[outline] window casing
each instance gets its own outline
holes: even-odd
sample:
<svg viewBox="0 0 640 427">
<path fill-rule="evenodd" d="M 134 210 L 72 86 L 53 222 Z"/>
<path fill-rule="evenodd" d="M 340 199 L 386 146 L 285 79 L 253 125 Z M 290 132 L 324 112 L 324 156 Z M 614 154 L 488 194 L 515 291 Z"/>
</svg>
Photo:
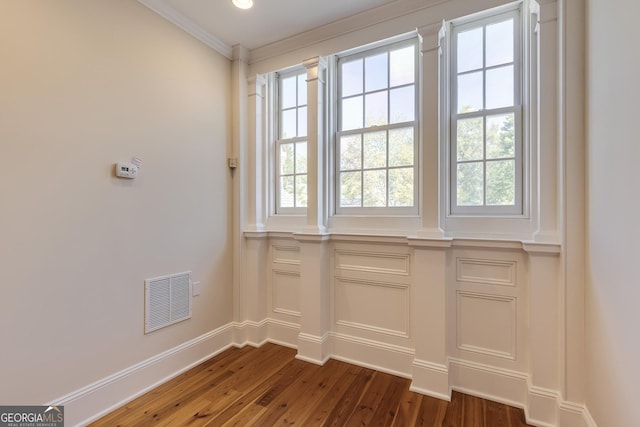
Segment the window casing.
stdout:
<svg viewBox="0 0 640 427">
<path fill-rule="evenodd" d="M 418 163 L 419 156 L 418 99 L 418 43 L 416 38 L 338 57 L 337 64 L 337 129 L 335 141 L 335 214 L 378 215 L 418 214 Z"/>
<path fill-rule="evenodd" d="M 511 216 L 524 216 L 524 189 L 523 90 L 524 86 L 522 24 L 519 9 L 503 12 L 495 13 L 471 20 L 456 21 L 451 26 L 449 59 L 450 63 L 449 88 L 449 159 L 450 163 L 448 215 Z"/>
<path fill-rule="evenodd" d="M 276 214 L 305 214 L 307 203 L 307 98 L 306 71 L 298 69 L 285 73 L 277 73 L 277 136 L 275 145 L 276 195 Z"/>
</svg>

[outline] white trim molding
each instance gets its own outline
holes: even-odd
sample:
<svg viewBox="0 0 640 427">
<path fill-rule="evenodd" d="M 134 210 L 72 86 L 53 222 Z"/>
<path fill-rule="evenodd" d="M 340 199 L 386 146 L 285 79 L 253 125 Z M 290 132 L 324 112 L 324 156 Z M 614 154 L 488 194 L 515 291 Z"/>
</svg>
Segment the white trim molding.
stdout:
<svg viewBox="0 0 640 427">
<path fill-rule="evenodd" d="M 76 426 L 87 425 L 119 407 L 136 398 L 231 347 L 239 345 L 234 342 L 234 324 L 230 323 L 149 358 L 79 389 L 46 403 L 46 405 L 58 405 L 65 406 L 66 421 L 69 426 Z"/>
<path fill-rule="evenodd" d="M 164 0 L 137 0 L 142 4 L 191 35 L 227 58 L 232 60 L 232 47 L 222 41 L 205 30 L 171 6 Z"/>
</svg>

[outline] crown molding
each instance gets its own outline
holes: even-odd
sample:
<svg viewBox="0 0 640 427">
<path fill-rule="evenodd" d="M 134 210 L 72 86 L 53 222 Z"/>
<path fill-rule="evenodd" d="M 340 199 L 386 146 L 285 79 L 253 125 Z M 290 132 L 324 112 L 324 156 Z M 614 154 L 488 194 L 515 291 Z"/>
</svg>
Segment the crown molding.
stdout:
<svg viewBox="0 0 640 427">
<path fill-rule="evenodd" d="M 251 50 L 250 64 L 259 62 L 275 56 L 282 55 L 298 49 L 304 48 L 361 30 L 408 15 L 451 1 L 452 0 L 397 0 L 321 26 L 261 47 Z"/>
<path fill-rule="evenodd" d="M 232 59 L 232 47 L 225 43 L 208 32 L 172 7 L 163 0 L 136 0 L 186 32 L 229 59 Z"/>
</svg>

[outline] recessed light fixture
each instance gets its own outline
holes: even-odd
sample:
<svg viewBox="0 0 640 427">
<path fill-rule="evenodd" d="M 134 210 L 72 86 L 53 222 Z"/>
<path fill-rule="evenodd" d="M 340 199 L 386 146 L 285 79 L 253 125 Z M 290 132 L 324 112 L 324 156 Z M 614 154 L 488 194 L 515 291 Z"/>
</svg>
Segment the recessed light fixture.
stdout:
<svg viewBox="0 0 640 427">
<path fill-rule="evenodd" d="M 232 0 L 233 4 L 237 7 L 241 9 L 250 9 L 252 6 L 253 8 L 253 0 Z"/>
</svg>

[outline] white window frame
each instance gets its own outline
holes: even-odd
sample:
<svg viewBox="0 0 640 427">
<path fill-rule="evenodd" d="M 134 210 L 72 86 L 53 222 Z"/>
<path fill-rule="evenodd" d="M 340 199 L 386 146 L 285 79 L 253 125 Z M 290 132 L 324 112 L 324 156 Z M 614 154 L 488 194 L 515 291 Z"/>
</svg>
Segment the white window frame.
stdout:
<svg viewBox="0 0 640 427">
<path fill-rule="evenodd" d="M 528 217 L 528 205 L 529 184 L 527 160 L 527 151 L 530 145 L 527 136 L 527 125 L 528 120 L 526 107 L 528 98 L 526 79 L 529 74 L 525 72 L 528 65 L 525 60 L 525 43 L 527 39 L 524 35 L 526 28 L 523 17 L 528 15 L 523 10 L 522 2 L 487 11 L 468 17 L 455 20 L 449 23 L 447 29 L 447 56 L 445 60 L 448 64 L 446 92 L 448 103 L 446 110 L 447 122 L 445 126 L 447 137 L 447 160 L 446 217 L 474 216 L 524 218 Z M 503 206 L 486 204 L 486 166 L 488 162 L 485 148 L 482 162 L 483 167 L 483 205 L 473 206 L 457 206 L 457 199 L 457 126 L 458 118 L 481 118 L 504 113 L 514 113 L 515 149 L 515 204 Z M 508 107 L 457 114 L 457 46 L 455 42 L 457 33 L 461 31 L 484 26 L 493 22 L 499 22 L 509 17 L 514 17 L 514 106 Z M 483 63 L 483 73 L 492 68 Z M 486 99 L 486 90 L 483 90 L 483 100 Z M 486 149 L 486 138 L 483 138 L 483 143 Z M 487 83 L 483 77 L 483 86 Z"/>
<path fill-rule="evenodd" d="M 332 104 L 335 127 L 332 161 L 333 165 L 332 214 L 338 216 L 416 216 L 419 212 L 421 188 L 420 179 L 420 129 L 419 125 L 421 116 L 420 107 L 421 86 L 419 40 L 416 36 L 409 37 L 405 36 L 400 40 L 396 39 L 376 44 L 375 46 L 341 54 L 335 56 L 334 74 L 335 78 L 335 100 Z M 387 131 L 400 128 L 408 128 L 413 126 L 414 138 L 413 186 L 413 206 L 407 207 L 340 207 L 340 138 L 343 136 L 363 134 L 374 131 Z M 414 109 L 415 113 L 413 121 L 376 126 L 342 131 L 341 117 L 342 99 L 342 77 L 340 71 L 340 62 L 356 60 L 377 54 L 381 52 L 393 50 L 411 45 L 415 47 L 414 72 Z M 384 170 L 389 170 L 394 168 L 387 165 Z M 360 172 L 365 170 L 361 161 Z M 387 174 L 387 194 L 389 190 Z M 386 102 L 391 102 L 389 97 Z"/>
<path fill-rule="evenodd" d="M 275 116 L 276 124 L 275 128 L 274 159 L 275 182 L 274 183 L 274 197 L 275 215 L 302 215 L 306 214 L 307 206 L 296 206 L 296 195 L 295 188 L 297 176 L 302 175 L 308 176 L 308 170 L 304 173 L 300 173 L 286 174 L 286 176 L 293 176 L 294 182 L 294 191 L 293 195 L 294 201 L 294 207 L 282 207 L 280 204 L 281 199 L 280 194 L 280 178 L 284 175 L 281 175 L 280 160 L 280 149 L 283 144 L 293 144 L 294 148 L 294 168 L 296 164 L 296 153 L 295 151 L 296 143 L 307 141 L 308 135 L 289 138 L 282 138 L 282 114 L 283 110 L 282 105 L 282 79 L 297 76 L 304 75 L 306 80 L 306 69 L 297 67 L 292 69 L 275 73 L 276 98 L 275 107 L 276 112 Z M 307 91 L 306 83 L 302 89 L 296 80 L 297 87 L 296 100 L 296 106 L 288 109 L 304 107 L 297 104 L 299 90 Z"/>
</svg>

